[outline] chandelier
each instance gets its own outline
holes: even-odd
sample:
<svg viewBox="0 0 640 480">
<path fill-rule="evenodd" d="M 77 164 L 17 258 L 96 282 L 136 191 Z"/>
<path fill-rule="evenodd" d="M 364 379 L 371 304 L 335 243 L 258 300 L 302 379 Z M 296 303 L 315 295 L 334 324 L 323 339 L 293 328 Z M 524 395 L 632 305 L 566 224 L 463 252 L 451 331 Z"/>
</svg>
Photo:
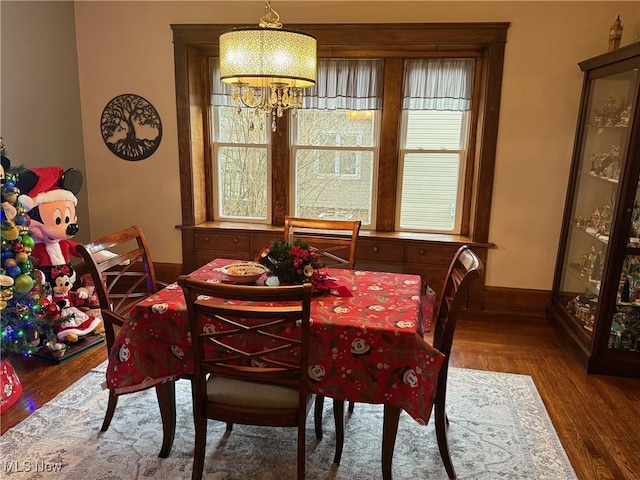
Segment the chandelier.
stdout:
<svg viewBox="0 0 640 480">
<path fill-rule="evenodd" d="M 308 34 L 282 28 L 277 12 L 271 8 L 270 1 L 266 0 L 266 13 L 260 20 L 259 27 L 242 27 L 223 32 L 219 38 L 220 80 L 232 86 L 232 100 L 237 106 L 239 114 L 243 106 L 271 116 L 271 130 L 276 132 L 276 118 L 281 117 L 288 108 L 294 116 L 302 105 L 303 88 L 315 86 L 316 77 L 316 39 Z"/>
</svg>

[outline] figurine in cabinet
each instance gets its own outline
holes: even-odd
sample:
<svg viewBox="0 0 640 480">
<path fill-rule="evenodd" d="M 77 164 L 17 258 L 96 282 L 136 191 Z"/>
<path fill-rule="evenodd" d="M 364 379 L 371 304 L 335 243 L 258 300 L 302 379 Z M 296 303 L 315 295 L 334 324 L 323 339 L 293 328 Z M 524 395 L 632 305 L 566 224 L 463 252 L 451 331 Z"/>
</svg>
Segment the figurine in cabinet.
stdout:
<svg viewBox="0 0 640 480">
<path fill-rule="evenodd" d="M 592 175 L 604 178 L 610 178 L 617 179 L 619 178 L 621 166 L 620 161 L 620 147 L 616 145 L 613 145 L 609 153 L 593 153 L 590 158 L 591 167 L 589 171 Z"/>
<path fill-rule="evenodd" d="M 640 334 L 640 310 L 637 306 L 629 305 L 618 307 L 618 311 L 614 314 L 611 327 L 610 348 L 633 350 L 637 350 Z"/>
<path fill-rule="evenodd" d="M 615 99 L 612 95 L 605 99 L 605 106 L 600 110 L 595 110 L 594 124 L 597 126 L 610 127 L 616 126 L 618 122 L 622 121 L 621 118 L 624 109 L 618 107 Z"/>
<path fill-rule="evenodd" d="M 620 150 L 620 146 L 614 144 L 611 149 L 611 163 L 609 167 L 610 171 L 605 172 L 605 177 L 613 179 L 618 180 L 620 176 L 621 166 Z"/>
<path fill-rule="evenodd" d="M 590 279 L 597 282 L 601 280 L 603 266 L 602 262 L 603 258 L 603 251 L 599 250 L 594 260 Z"/>
<path fill-rule="evenodd" d="M 594 153 L 590 158 L 591 163 L 590 174 L 597 176 L 602 176 L 605 167 L 604 164 L 604 159 L 602 154 L 598 153 Z"/>
<path fill-rule="evenodd" d="M 594 269 L 597 257 L 597 252 L 596 248 L 592 245 L 587 253 L 583 253 L 580 257 L 580 263 L 581 275 L 590 279 L 591 280 Z"/>
<path fill-rule="evenodd" d="M 582 294 L 584 295 L 578 295 L 570 301 L 567 307 L 576 317 L 580 321 L 583 323 L 583 327 L 588 330 L 592 328 L 595 319 L 594 314 L 597 307 L 597 298 L 592 295 Z"/>
<path fill-rule="evenodd" d="M 600 212 L 600 207 L 597 207 L 592 213 L 590 217 L 587 221 L 586 229 L 588 233 L 596 234 L 600 225 L 602 220 L 602 216 Z"/>
<path fill-rule="evenodd" d="M 622 126 L 627 127 L 629 124 L 631 114 L 631 110 L 632 106 L 630 104 L 628 107 L 623 110 L 620 114 L 620 119 L 616 124 L 616 126 Z"/>
<path fill-rule="evenodd" d="M 597 257 L 597 252 L 596 248 L 592 245 L 590 248 L 589 253 L 587 259 L 588 264 L 588 268 L 590 272 L 590 276 L 594 269 Z"/>
</svg>

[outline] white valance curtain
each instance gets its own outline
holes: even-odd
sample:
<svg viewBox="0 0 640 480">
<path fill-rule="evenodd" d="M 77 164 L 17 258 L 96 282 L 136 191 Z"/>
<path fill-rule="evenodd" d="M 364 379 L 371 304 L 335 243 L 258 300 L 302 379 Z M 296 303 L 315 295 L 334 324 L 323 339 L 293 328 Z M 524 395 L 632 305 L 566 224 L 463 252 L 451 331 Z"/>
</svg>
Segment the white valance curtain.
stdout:
<svg viewBox="0 0 640 480">
<path fill-rule="evenodd" d="M 211 105 L 218 107 L 223 106 L 231 106 L 235 107 L 236 105 L 231 99 L 232 85 L 221 82 L 220 77 L 220 72 L 219 59 L 217 58 L 210 59 L 211 87 Z"/>
<path fill-rule="evenodd" d="M 316 86 L 304 91 L 303 108 L 308 108 L 332 110 L 381 110 L 382 100 L 383 70 L 383 61 L 376 59 L 318 59 Z"/>
<path fill-rule="evenodd" d="M 372 59 L 357 60 L 345 59 L 318 59 L 316 87 L 304 89 L 303 108 L 310 108 L 332 110 L 373 110 L 380 109 L 382 103 L 383 61 Z M 219 59 L 212 59 L 210 67 L 211 71 L 212 87 L 211 103 L 215 106 L 236 106 L 231 100 L 231 86 L 220 82 Z"/>
<path fill-rule="evenodd" d="M 379 59 L 318 59 L 316 87 L 304 89 L 303 108 L 310 108 L 332 110 L 380 110 L 382 103 L 383 75 L 384 62 Z M 465 111 L 470 110 L 473 87 L 474 59 L 406 59 L 405 64 L 403 110 L 442 110 Z M 236 106 L 231 100 L 231 86 L 220 82 L 219 59 L 212 59 L 211 64 L 212 93 L 211 100 L 213 106 Z"/>
<path fill-rule="evenodd" d="M 451 59 L 431 58 L 427 59 L 405 59 L 403 110 L 434 110 L 467 111 L 471 109 L 471 102 L 473 87 L 474 67 L 475 63 L 473 59 Z"/>
</svg>

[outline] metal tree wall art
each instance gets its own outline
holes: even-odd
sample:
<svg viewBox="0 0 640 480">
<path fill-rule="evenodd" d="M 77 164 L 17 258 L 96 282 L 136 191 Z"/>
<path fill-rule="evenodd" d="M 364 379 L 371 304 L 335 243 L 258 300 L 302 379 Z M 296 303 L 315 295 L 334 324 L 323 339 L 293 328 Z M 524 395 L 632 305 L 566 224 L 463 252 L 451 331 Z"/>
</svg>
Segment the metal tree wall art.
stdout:
<svg viewBox="0 0 640 480">
<path fill-rule="evenodd" d="M 101 131 L 104 142 L 111 152 L 122 159 L 132 161 L 144 160 L 153 154 L 159 146 L 162 136 L 162 126 L 160 117 L 154 106 L 144 98 L 134 94 L 122 94 L 109 101 L 102 112 L 101 121 Z"/>
</svg>

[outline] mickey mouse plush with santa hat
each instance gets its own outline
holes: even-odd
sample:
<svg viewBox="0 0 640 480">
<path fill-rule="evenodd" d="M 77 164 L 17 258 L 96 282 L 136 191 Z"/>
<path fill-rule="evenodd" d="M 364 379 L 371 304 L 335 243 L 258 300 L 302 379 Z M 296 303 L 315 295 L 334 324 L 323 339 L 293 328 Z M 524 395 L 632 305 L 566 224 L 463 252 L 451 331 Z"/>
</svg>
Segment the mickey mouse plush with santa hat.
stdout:
<svg viewBox="0 0 640 480">
<path fill-rule="evenodd" d="M 31 169 L 21 174 L 18 180 L 18 186 L 22 194 L 18 198 L 30 220 L 28 226 L 35 243 L 31 256 L 35 267 L 42 272 L 53 290 L 52 302 L 62 308 L 57 335 L 60 341 L 72 342 L 102 326 L 100 317 L 89 316 L 76 308 L 71 291 L 76 279 L 76 274 L 70 264 L 71 256 L 81 257 L 76 248 L 78 243 L 70 239 L 79 231 L 76 211 L 77 199 L 75 195 L 82 187 L 83 179 L 80 171 L 72 168 L 64 170 L 60 167 L 45 167 Z M 79 289 L 77 298 L 85 299 L 89 296 Z M 114 256 L 115 254 L 104 251 L 101 256 Z"/>
<path fill-rule="evenodd" d="M 21 174 L 18 180 L 18 187 L 22 193 L 18 199 L 30 219 L 29 228 L 32 236 L 36 242 L 31 255 L 35 266 L 44 273 L 48 282 L 52 283 L 51 271 L 53 267 L 70 266 L 70 256 L 81 257 L 76 250 L 77 243 L 70 239 L 79 231 L 76 211 L 77 199 L 75 195 L 82 186 L 83 179 L 80 171 L 72 168 L 64 170 L 60 167 L 44 167 L 29 170 Z"/>
</svg>

